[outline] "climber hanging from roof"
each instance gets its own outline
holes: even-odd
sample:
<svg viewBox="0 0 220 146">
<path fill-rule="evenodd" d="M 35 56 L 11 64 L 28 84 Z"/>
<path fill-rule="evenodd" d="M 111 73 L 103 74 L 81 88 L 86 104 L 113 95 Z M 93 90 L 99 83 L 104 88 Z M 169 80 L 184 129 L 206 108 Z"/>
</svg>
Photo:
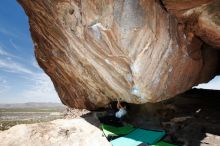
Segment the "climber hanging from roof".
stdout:
<svg viewBox="0 0 220 146">
<path fill-rule="evenodd" d="M 115 115 L 117 118 L 121 119 L 127 114 L 126 105 L 125 103 L 121 103 L 118 99 L 117 106 L 118 110 L 115 114 Z"/>
<path fill-rule="evenodd" d="M 105 115 L 104 116 L 100 116 L 98 117 L 101 123 L 110 125 L 118 127 L 123 126 L 125 122 L 124 120 L 125 120 L 124 118 L 127 113 L 127 112 L 126 108 L 127 110 L 126 103 L 124 102 L 120 102 L 118 98 L 117 103 L 118 104 L 113 103 L 109 104 L 109 108 L 108 106 L 107 111 Z"/>
</svg>

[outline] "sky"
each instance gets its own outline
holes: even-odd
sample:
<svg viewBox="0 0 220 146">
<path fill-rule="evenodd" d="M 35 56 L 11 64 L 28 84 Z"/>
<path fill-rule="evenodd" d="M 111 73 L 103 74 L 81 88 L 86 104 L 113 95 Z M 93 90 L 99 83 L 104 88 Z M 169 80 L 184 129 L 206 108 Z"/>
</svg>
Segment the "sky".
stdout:
<svg viewBox="0 0 220 146">
<path fill-rule="evenodd" d="M 32 41 L 30 35 L 28 21 L 27 17 L 24 12 L 20 5 L 14 0 L 5 0 L 1 2 L 0 9 L 0 103 L 13 103 L 36 102 L 60 102 L 56 92 L 50 79 L 40 68 L 37 63 L 34 56 L 34 51 Z M 216 89 L 220 90 L 220 77 L 218 76 L 211 81 L 207 84 L 202 84 L 197 87 L 199 88 Z"/>
<path fill-rule="evenodd" d="M 220 76 L 218 76 L 214 77 L 210 82 L 209 80 L 209 83 L 200 84 L 197 86 L 195 87 L 198 88 L 205 89 L 209 89 L 220 90 Z"/>
<path fill-rule="evenodd" d="M 32 42 L 29 30 L 28 19 L 23 10 L 16 0 L 5 0 L 1 2 L 0 9 L 0 103 L 13 103 L 36 102 L 60 102 L 57 94 L 50 79 L 40 68 L 37 63 L 34 56 L 34 51 Z"/>
</svg>

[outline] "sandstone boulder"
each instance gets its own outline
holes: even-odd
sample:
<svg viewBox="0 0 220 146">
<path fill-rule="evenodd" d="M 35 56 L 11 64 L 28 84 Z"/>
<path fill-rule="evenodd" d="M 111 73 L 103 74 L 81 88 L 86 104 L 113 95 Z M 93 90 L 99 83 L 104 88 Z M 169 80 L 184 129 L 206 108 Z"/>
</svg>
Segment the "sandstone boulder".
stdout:
<svg viewBox="0 0 220 146">
<path fill-rule="evenodd" d="M 95 146 L 110 146 L 110 144 L 106 138 L 103 135 L 102 131 L 85 120 L 81 118 L 77 118 L 79 119 L 61 119 L 53 121 L 46 123 L 31 124 L 23 125 L 17 125 L 13 127 L 8 130 L 0 132 L 0 145 L 3 146 L 90 146 L 88 145 Z"/>
<path fill-rule="evenodd" d="M 213 1 L 203 0 L 186 2 L 185 0 L 178 1 L 168 0 L 159 1 L 155 0 L 51 0 L 18 0 L 24 9 L 29 18 L 30 30 L 34 44 L 36 57 L 39 64 L 52 80 L 62 102 L 71 107 L 93 109 L 104 106 L 112 101 L 121 100 L 126 102 L 139 104 L 149 102 L 156 102 L 170 98 L 189 89 L 193 86 L 199 83 L 208 81 L 216 75 L 219 64 L 219 53 L 211 47 L 219 48 L 219 31 L 220 27 L 219 20 L 219 1 Z"/>
</svg>

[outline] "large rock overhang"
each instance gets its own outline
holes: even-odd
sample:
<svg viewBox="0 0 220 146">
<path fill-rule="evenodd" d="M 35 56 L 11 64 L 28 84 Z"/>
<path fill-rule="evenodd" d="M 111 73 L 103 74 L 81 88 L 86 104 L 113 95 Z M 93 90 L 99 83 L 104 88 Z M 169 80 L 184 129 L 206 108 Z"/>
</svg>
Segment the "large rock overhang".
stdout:
<svg viewBox="0 0 220 146">
<path fill-rule="evenodd" d="M 140 104 L 148 102 L 156 102 L 170 98 L 187 90 L 200 83 L 207 82 L 217 74 L 219 69 L 220 25 L 220 17 L 219 8 L 220 2 L 216 0 L 181 1 L 165 0 L 159 1 L 153 0 L 52 0 L 18 0 L 24 9 L 29 18 L 31 36 L 33 40 L 35 48 L 35 53 L 38 63 L 42 68 L 51 78 L 62 102 L 66 105 L 71 107 L 92 109 L 105 106 L 110 102 L 119 100 L 131 103 Z"/>
</svg>

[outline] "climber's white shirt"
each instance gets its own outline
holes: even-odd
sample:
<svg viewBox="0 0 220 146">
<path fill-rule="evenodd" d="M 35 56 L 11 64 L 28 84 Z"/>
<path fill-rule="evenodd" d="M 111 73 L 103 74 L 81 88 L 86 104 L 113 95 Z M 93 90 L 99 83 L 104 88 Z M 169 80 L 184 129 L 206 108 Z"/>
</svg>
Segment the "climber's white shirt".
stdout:
<svg viewBox="0 0 220 146">
<path fill-rule="evenodd" d="M 125 108 L 120 108 L 119 111 L 116 112 L 115 115 L 117 118 L 120 118 L 127 114 L 127 112 Z"/>
</svg>

